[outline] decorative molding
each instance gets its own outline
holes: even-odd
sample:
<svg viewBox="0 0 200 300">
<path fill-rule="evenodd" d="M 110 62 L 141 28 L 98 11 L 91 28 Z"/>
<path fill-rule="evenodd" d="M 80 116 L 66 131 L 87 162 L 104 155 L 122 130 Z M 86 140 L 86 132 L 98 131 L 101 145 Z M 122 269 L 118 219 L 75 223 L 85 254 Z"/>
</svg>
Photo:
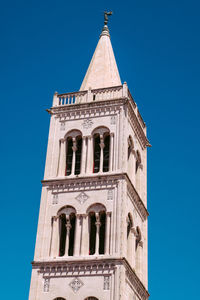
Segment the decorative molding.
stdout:
<svg viewBox="0 0 200 300">
<path fill-rule="evenodd" d="M 104 276 L 104 280 L 103 289 L 106 290 L 110 290 L 110 276 Z"/>
<path fill-rule="evenodd" d="M 74 292 L 75 293 L 77 293 L 80 288 L 84 285 L 82 281 L 77 277 L 75 277 L 70 283 L 69 285 L 72 289 Z"/>
<path fill-rule="evenodd" d="M 87 129 L 92 127 L 93 123 L 92 119 L 87 118 L 87 119 L 84 120 L 82 124 L 83 128 Z"/>
<path fill-rule="evenodd" d="M 130 198 L 135 207 L 143 220 L 146 220 L 149 214 L 142 200 L 131 182 L 127 173 L 119 173 L 121 174 L 99 175 L 95 175 L 86 177 L 72 178 L 67 177 L 63 179 L 51 179 L 42 181 L 42 185 L 45 186 L 54 193 L 77 192 L 83 192 L 87 191 L 92 190 L 112 189 L 118 185 L 119 180 L 126 180 L 127 184 L 127 191 Z"/>
<path fill-rule="evenodd" d="M 49 292 L 50 282 L 50 278 L 44 278 L 44 282 L 43 291 L 45 292 Z"/>
<path fill-rule="evenodd" d="M 78 260 L 74 261 L 70 260 L 56 261 L 42 261 L 32 262 L 33 268 L 38 269 L 38 272 L 42 274 L 44 279 L 46 276 L 55 278 L 56 277 L 64 277 L 62 278 L 71 277 L 76 278 L 82 276 L 91 276 L 95 275 L 104 276 L 110 276 L 116 270 L 117 266 L 124 266 L 127 279 L 135 292 L 136 292 L 140 299 L 147 300 L 149 296 L 149 294 L 145 287 L 137 275 L 128 262 L 125 258 L 104 258 L 96 260 L 97 259 L 89 260 Z"/>
<path fill-rule="evenodd" d="M 86 193 L 82 192 L 76 197 L 75 198 L 80 204 L 84 204 L 85 202 L 89 197 Z"/>
</svg>

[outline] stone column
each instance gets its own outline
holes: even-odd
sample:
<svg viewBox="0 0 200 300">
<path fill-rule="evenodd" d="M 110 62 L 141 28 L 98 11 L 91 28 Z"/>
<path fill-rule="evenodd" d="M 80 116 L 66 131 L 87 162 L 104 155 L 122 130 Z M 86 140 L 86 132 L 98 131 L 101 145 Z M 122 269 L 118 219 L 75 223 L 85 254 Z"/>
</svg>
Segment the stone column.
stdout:
<svg viewBox="0 0 200 300">
<path fill-rule="evenodd" d="M 131 261 L 131 265 L 135 270 L 136 255 L 135 248 L 136 250 L 136 231 L 134 227 L 132 227 L 131 230 L 131 258 L 132 256 Z"/>
<path fill-rule="evenodd" d="M 99 213 L 94 214 L 96 215 L 96 224 L 95 222 L 96 228 L 96 236 L 95 251 L 95 255 L 99 255 L 99 243 L 100 231 L 100 227 L 101 223 L 100 222 L 100 218 Z"/>
<path fill-rule="evenodd" d="M 87 214 L 83 214 L 82 217 L 82 232 L 81 249 L 81 255 L 89 255 L 89 235 L 88 220 L 88 216 Z"/>
<path fill-rule="evenodd" d="M 65 249 L 65 256 L 68 256 L 69 244 L 70 229 L 71 229 L 70 219 L 69 216 L 66 215 L 66 222 L 67 220 L 65 227 L 66 225 L 66 234 Z"/>
<path fill-rule="evenodd" d="M 82 138 L 82 146 L 81 161 L 81 174 L 85 174 L 86 160 L 86 138 L 84 135 Z"/>
<path fill-rule="evenodd" d="M 100 155 L 100 170 L 98 171 L 103 172 L 103 150 L 105 146 L 104 141 L 103 135 L 100 135 L 100 146 L 101 150 Z"/>
<path fill-rule="evenodd" d="M 105 246 L 106 244 L 105 254 L 108 255 L 110 254 L 110 233 L 111 217 L 111 212 L 107 212 L 106 215 L 106 237 L 105 235 L 106 241 Z"/>
<path fill-rule="evenodd" d="M 56 257 L 58 256 L 59 248 L 59 218 L 58 216 L 54 216 L 52 217 L 53 221 L 52 227 L 53 225 L 52 232 L 52 237 L 51 248 L 51 252 L 50 256 L 52 257 Z"/>
<path fill-rule="evenodd" d="M 82 216 L 78 214 L 76 216 L 75 236 L 75 242 L 74 249 L 75 247 L 74 254 L 75 256 L 79 256 L 80 254 L 80 250 L 81 236 L 81 232 Z"/>
<path fill-rule="evenodd" d="M 109 157 L 109 171 L 112 172 L 113 170 L 113 152 L 114 138 L 114 133 L 111 133 L 110 136 L 110 142 Z"/>
<path fill-rule="evenodd" d="M 93 156 L 92 141 L 92 136 L 88 136 L 88 144 L 87 149 L 88 147 L 87 151 L 88 149 L 87 154 L 87 173 L 92 173 Z"/>
<path fill-rule="evenodd" d="M 72 163 L 72 168 L 71 175 L 74 175 L 75 173 L 75 169 L 76 159 L 76 155 L 77 147 L 76 138 L 74 138 L 72 139 L 73 143 L 72 150 L 73 150 Z"/>
<path fill-rule="evenodd" d="M 142 282 L 143 279 L 142 276 L 143 272 L 142 267 L 142 255 L 143 247 L 143 243 L 141 240 L 138 244 L 137 251 L 137 272 L 138 276 Z"/>
<path fill-rule="evenodd" d="M 66 141 L 65 139 L 61 139 L 60 142 L 60 152 L 59 163 L 58 172 L 58 176 L 65 176 L 66 168 Z"/>
</svg>

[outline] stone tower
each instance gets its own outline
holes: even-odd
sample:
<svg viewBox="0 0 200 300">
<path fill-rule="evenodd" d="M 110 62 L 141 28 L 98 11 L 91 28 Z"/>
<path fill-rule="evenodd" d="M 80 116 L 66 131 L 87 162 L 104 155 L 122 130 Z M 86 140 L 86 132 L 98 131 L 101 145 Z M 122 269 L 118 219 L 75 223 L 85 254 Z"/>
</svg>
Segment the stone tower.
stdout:
<svg viewBox="0 0 200 300">
<path fill-rule="evenodd" d="M 34 260 L 32 264 L 32 273 L 29 300 L 129 300 L 148 299 L 147 256 L 148 252 L 147 245 L 147 147 L 149 143 L 146 136 L 146 126 L 131 95 L 126 82 L 122 84 L 120 78 L 111 43 L 108 27 L 104 25 L 99 41 L 80 89 L 80 91 L 60 94 L 54 93 L 53 104 L 49 111 L 51 117 L 45 171 L 42 187 L 41 202 Z"/>
</svg>

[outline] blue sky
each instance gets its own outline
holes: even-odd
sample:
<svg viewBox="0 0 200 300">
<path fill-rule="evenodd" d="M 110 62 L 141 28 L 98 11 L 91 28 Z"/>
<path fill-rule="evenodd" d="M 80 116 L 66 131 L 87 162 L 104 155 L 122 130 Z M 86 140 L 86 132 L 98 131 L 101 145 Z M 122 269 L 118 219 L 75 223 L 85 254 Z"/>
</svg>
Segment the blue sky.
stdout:
<svg viewBox="0 0 200 300">
<path fill-rule="evenodd" d="M 148 209 L 150 213 L 149 222 L 149 291 L 153 300 L 184 299 L 198 299 L 199 285 L 200 222 L 199 217 L 200 204 L 199 189 L 199 121 L 200 99 L 199 81 L 200 77 L 199 2 L 194 0 L 110 1 L 51 1 L 16 1 L 12 0 L 1 3 L 0 20 L 0 52 L 1 124 L 1 213 L 0 224 L 1 245 L 0 250 L 2 269 L 0 273 L 1 291 L 1 298 L 26 300 L 28 296 L 31 273 L 30 263 L 33 258 L 41 189 L 40 181 L 43 177 L 49 124 L 49 116 L 45 110 L 51 106 L 54 91 L 67 92 L 78 90 L 82 81 L 97 42 L 103 23 L 103 11 L 108 8 L 114 11 L 109 24 L 112 42 L 122 81 L 126 81 L 147 125 L 149 139 L 153 147 L 148 150 Z"/>
</svg>

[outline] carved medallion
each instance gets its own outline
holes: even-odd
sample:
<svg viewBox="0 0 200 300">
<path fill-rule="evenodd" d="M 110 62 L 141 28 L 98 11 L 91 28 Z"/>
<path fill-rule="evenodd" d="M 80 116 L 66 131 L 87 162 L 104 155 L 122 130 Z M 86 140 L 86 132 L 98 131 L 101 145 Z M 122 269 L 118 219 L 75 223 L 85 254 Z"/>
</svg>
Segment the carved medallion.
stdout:
<svg viewBox="0 0 200 300">
<path fill-rule="evenodd" d="M 85 119 L 82 124 L 83 128 L 87 129 L 90 128 L 92 128 L 90 127 L 94 124 L 93 123 L 92 119 Z"/>
<path fill-rule="evenodd" d="M 75 278 L 71 281 L 69 285 L 72 289 L 74 292 L 75 293 L 77 293 L 80 288 L 84 285 L 82 281 L 77 277 Z"/>
<path fill-rule="evenodd" d="M 83 204 L 89 197 L 86 193 L 82 192 L 76 197 L 74 198 L 78 201 L 79 201 L 80 204 Z"/>
</svg>

